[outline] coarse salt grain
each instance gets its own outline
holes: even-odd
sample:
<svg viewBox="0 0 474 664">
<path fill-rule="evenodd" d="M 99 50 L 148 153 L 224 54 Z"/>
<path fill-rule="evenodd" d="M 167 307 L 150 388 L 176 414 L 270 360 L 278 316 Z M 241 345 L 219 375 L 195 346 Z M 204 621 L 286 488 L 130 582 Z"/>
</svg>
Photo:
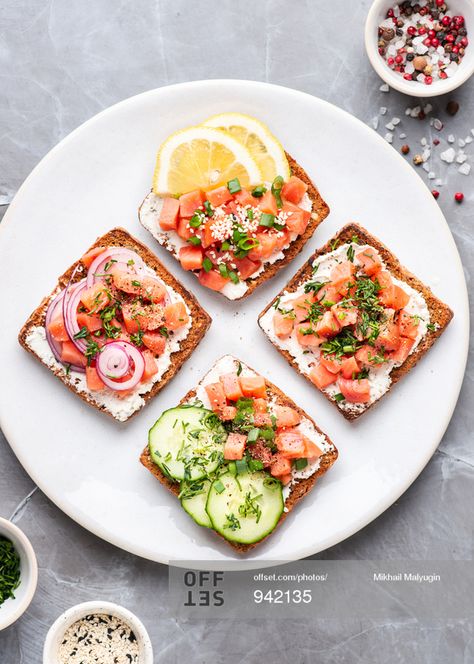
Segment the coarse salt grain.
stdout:
<svg viewBox="0 0 474 664">
<path fill-rule="evenodd" d="M 469 175 L 469 174 L 471 170 L 471 165 L 467 163 L 463 163 L 458 169 L 458 172 L 461 174 L 465 175 Z"/>
<path fill-rule="evenodd" d="M 392 142 L 393 144 L 393 134 L 389 132 L 387 132 L 384 137 L 387 142 L 391 144 Z"/>
<path fill-rule="evenodd" d="M 451 147 L 446 150 L 440 154 L 440 156 L 441 160 L 447 163 L 453 163 L 454 160 L 456 155 L 455 149 Z"/>
<path fill-rule="evenodd" d="M 449 134 L 451 135 L 448 135 L 447 139 L 448 143 L 453 143 L 455 142 L 455 138 L 453 134 Z"/>
<path fill-rule="evenodd" d="M 464 152 L 460 151 L 457 155 L 456 157 L 456 161 L 458 164 L 462 164 L 466 162 L 467 160 L 467 156 Z"/>
</svg>

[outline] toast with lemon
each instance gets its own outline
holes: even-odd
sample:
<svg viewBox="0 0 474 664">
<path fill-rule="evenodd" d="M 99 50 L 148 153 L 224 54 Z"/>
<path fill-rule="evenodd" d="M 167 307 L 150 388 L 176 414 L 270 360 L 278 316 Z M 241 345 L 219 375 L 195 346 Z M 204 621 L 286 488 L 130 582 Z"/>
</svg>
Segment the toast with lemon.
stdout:
<svg viewBox="0 0 474 664">
<path fill-rule="evenodd" d="M 139 209 L 139 219 L 144 227 L 179 260 L 183 269 L 195 273 L 202 285 L 235 300 L 248 296 L 257 286 L 270 278 L 301 251 L 306 242 L 329 213 L 329 208 L 304 170 L 285 150 L 265 125 L 252 117 L 237 113 L 223 113 L 209 118 L 200 125 L 186 128 L 171 135 L 161 146 L 158 152 L 152 190 L 145 198 Z"/>
</svg>

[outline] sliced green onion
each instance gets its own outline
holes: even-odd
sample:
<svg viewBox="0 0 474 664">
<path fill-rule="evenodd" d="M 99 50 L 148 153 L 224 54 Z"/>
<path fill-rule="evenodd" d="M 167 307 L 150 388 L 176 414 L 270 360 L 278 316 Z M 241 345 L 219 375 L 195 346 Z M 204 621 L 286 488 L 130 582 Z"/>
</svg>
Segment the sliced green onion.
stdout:
<svg viewBox="0 0 474 664">
<path fill-rule="evenodd" d="M 308 464 L 308 462 L 306 458 L 300 458 L 295 460 L 294 466 L 296 470 L 301 470 L 305 468 Z"/>
<path fill-rule="evenodd" d="M 281 209 L 283 205 L 281 197 L 281 191 L 284 183 L 283 176 L 277 176 L 274 180 L 271 187 L 271 191 L 276 201 L 278 209 Z"/>
<path fill-rule="evenodd" d="M 222 277 L 227 278 L 228 278 L 228 272 L 227 268 L 225 264 L 219 264 L 218 268 L 220 273 Z"/>
<path fill-rule="evenodd" d="M 260 185 L 256 187 L 251 191 L 252 196 L 259 198 L 262 197 L 267 190 L 265 186 L 261 185 Z"/>
<path fill-rule="evenodd" d="M 188 240 L 189 243 L 195 246 L 201 245 L 201 238 L 198 236 L 191 236 Z"/>
<path fill-rule="evenodd" d="M 219 480 L 215 482 L 213 486 L 214 486 L 215 491 L 220 494 L 225 490 L 225 487 L 221 480 Z"/>
<path fill-rule="evenodd" d="M 250 459 L 248 463 L 249 470 L 251 471 L 255 471 L 262 470 L 264 467 L 263 462 L 259 460 L 255 459 Z"/>
<path fill-rule="evenodd" d="M 204 203 L 204 207 L 206 215 L 210 217 L 213 216 L 214 212 L 212 209 L 210 202 L 207 199 Z"/>
<path fill-rule="evenodd" d="M 201 215 L 199 213 L 195 213 L 191 218 L 189 222 L 190 227 L 195 228 L 199 228 L 202 224 L 203 223 Z"/>
<path fill-rule="evenodd" d="M 260 435 L 260 429 L 258 428 L 253 428 L 248 432 L 247 437 L 247 442 L 250 443 L 255 443 L 258 439 Z"/>
<path fill-rule="evenodd" d="M 338 402 L 344 401 L 345 399 L 344 395 L 341 393 L 339 393 L 335 395 L 334 398 L 335 401 Z"/>
<path fill-rule="evenodd" d="M 247 209 L 247 217 L 249 220 L 253 220 L 254 218 L 254 212 L 252 208 L 248 208 L 250 209 Z"/>
<path fill-rule="evenodd" d="M 237 193 L 241 191 L 241 187 L 240 182 L 238 178 L 235 178 L 227 182 L 227 186 L 230 193 L 233 194 Z"/>
<path fill-rule="evenodd" d="M 274 226 L 275 220 L 275 215 L 274 215 L 270 213 L 263 213 L 260 218 L 259 224 L 262 226 L 270 228 Z"/>
<path fill-rule="evenodd" d="M 203 268 L 205 272 L 210 272 L 213 266 L 213 264 L 211 260 L 207 257 L 205 257 L 203 261 Z"/>
<path fill-rule="evenodd" d="M 234 284 L 238 284 L 240 281 L 238 274 L 234 271 L 227 272 L 230 279 Z"/>
<path fill-rule="evenodd" d="M 228 465 L 228 469 L 231 474 L 235 476 L 237 473 L 236 465 L 234 461 L 231 461 Z"/>
<path fill-rule="evenodd" d="M 247 463 L 245 459 L 235 460 L 235 465 L 237 474 L 247 473 L 248 469 Z"/>
<path fill-rule="evenodd" d="M 226 239 L 221 245 L 221 251 L 228 251 L 230 248 L 230 244 Z"/>
</svg>

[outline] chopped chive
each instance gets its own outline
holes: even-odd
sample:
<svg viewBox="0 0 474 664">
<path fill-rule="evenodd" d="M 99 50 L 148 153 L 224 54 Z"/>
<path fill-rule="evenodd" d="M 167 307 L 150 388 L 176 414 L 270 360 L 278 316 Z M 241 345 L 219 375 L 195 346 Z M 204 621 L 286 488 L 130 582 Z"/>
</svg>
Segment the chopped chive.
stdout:
<svg viewBox="0 0 474 664">
<path fill-rule="evenodd" d="M 255 443 L 258 439 L 260 435 L 260 429 L 258 428 L 253 428 L 248 432 L 247 437 L 247 442 L 250 443 Z"/>
<path fill-rule="evenodd" d="M 213 486 L 214 486 L 215 491 L 220 494 L 225 490 L 225 487 L 221 480 L 219 480 L 215 482 Z"/>
<path fill-rule="evenodd" d="M 271 191 L 275 199 L 278 209 L 281 209 L 283 205 L 281 197 L 281 191 L 284 183 L 283 176 L 277 176 L 274 180 L 271 187 Z"/>
<path fill-rule="evenodd" d="M 267 190 L 265 186 L 261 185 L 260 185 L 256 187 L 251 191 L 252 196 L 259 198 L 262 197 Z"/>
<path fill-rule="evenodd" d="M 203 261 L 203 268 L 206 273 L 210 272 L 213 266 L 212 261 L 207 257 L 205 257 Z"/>
<path fill-rule="evenodd" d="M 221 245 L 221 251 L 227 251 L 229 250 L 231 245 L 230 245 L 229 241 L 225 240 Z"/>
<path fill-rule="evenodd" d="M 252 208 L 248 208 L 250 209 L 247 209 L 247 217 L 249 220 L 253 220 L 254 218 L 254 212 Z"/>
<path fill-rule="evenodd" d="M 230 279 L 234 284 L 238 284 L 240 281 L 238 274 L 234 271 L 230 271 L 229 270 L 228 275 Z"/>
<path fill-rule="evenodd" d="M 191 236 L 188 240 L 188 242 L 192 245 L 197 246 L 201 245 L 201 238 L 198 236 Z"/>
<path fill-rule="evenodd" d="M 345 399 L 344 395 L 341 393 L 339 393 L 335 395 L 334 398 L 335 401 L 338 402 L 344 401 Z"/>
<path fill-rule="evenodd" d="M 301 470 L 305 468 L 308 464 L 308 462 L 306 458 L 300 458 L 295 460 L 294 466 L 296 470 Z"/>
<path fill-rule="evenodd" d="M 207 199 L 204 203 L 204 207 L 206 215 L 210 217 L 213 216 L 214 212 L 212 209 L 210 202 Z"/>
<path fill-rule="evenodd" d="M 274 226 L 275 221 L 275 217 L 273 214 L 269 213 L 263 213 L 261 216 L 259 223 L 262 226 L 270 228 Z"/>
<path fill-rule="evenodd" d="M 240 182 L 238 178 L 235 178 L 227 182 L 227 186 L 230 193 L 233 194 L 237 193 L 241 191 L 241 187 Z"/>
<path fill-rule="evenodd" d="M 219 267 L 219 272 L 223 278 L 228 278 L 228 270 L 226 265 L 224 264 L 219 264 L 218 269 Z"/>
</svg>

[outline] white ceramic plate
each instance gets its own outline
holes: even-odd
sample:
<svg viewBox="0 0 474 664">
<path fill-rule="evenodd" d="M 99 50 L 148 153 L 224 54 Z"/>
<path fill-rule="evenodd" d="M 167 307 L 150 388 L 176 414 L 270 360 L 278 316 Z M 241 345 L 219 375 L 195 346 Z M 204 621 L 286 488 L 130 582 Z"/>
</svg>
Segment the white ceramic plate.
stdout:
<svg viewBox="0 0 474 664">
<path fill-rule="evenodd" d="M 450 420 L 462 382 L 468 346 L 467 294 L 461 263 L 449 228 L 430 192 L 403 159 L 368 127 L 339 109 L 307 94 L 267 84 L 238 81 L 208 81 L 169 86 L 131 98 L 97 115 L 66 138 L 47 155 L 23 184 L 0 227 L 0 309 L 2 317 L 1 425 L 15 453 L 34 481 L 62 510 L 87 529 L 118 546 L 149 559 L 166 563 L 181 560 L 235 560 L 233 551 L 210 532 L 195 525 L 171 495 L 137 462 L 149 429 L 163 409 L 175 405 L 219 356 L 233 353 L 270 378 L 311 414 L 339 447 L 340 459 L 277 531 L 250 556 L 257 566 L 269 560 L 290 560 L 313 554 L 337 543 L 359 530 L 391 505 L 416 478 L 434 452 Z M 169 133 L 219 112 L 233 110 L 255 115 L 266 123 L 311 175 L 332 211 L 296 260 L 246 300 L 234 304 L 200 286 L 192 275 L 184 274 L 174 260 L 137 222 L 137 207 L 150 187 L 156 149 Z M 55 284 L 56 279 L 98 235 L 119 224 L 148 244 L 179 279 L 196 294 L 214 321 L 203 343 L 167 388 L 133 420 L 122 426 L 85 405 L 17 344 L 17 333 L 26 318 Z M 454 320 L 428 355 L 373 411 L 351 424 L 285 362 L 257 327 L 257 315 L 307 258 L 348 220 L 357 220 L 389 246 L 398 257 L 454 309 Z"/>
</svg>

